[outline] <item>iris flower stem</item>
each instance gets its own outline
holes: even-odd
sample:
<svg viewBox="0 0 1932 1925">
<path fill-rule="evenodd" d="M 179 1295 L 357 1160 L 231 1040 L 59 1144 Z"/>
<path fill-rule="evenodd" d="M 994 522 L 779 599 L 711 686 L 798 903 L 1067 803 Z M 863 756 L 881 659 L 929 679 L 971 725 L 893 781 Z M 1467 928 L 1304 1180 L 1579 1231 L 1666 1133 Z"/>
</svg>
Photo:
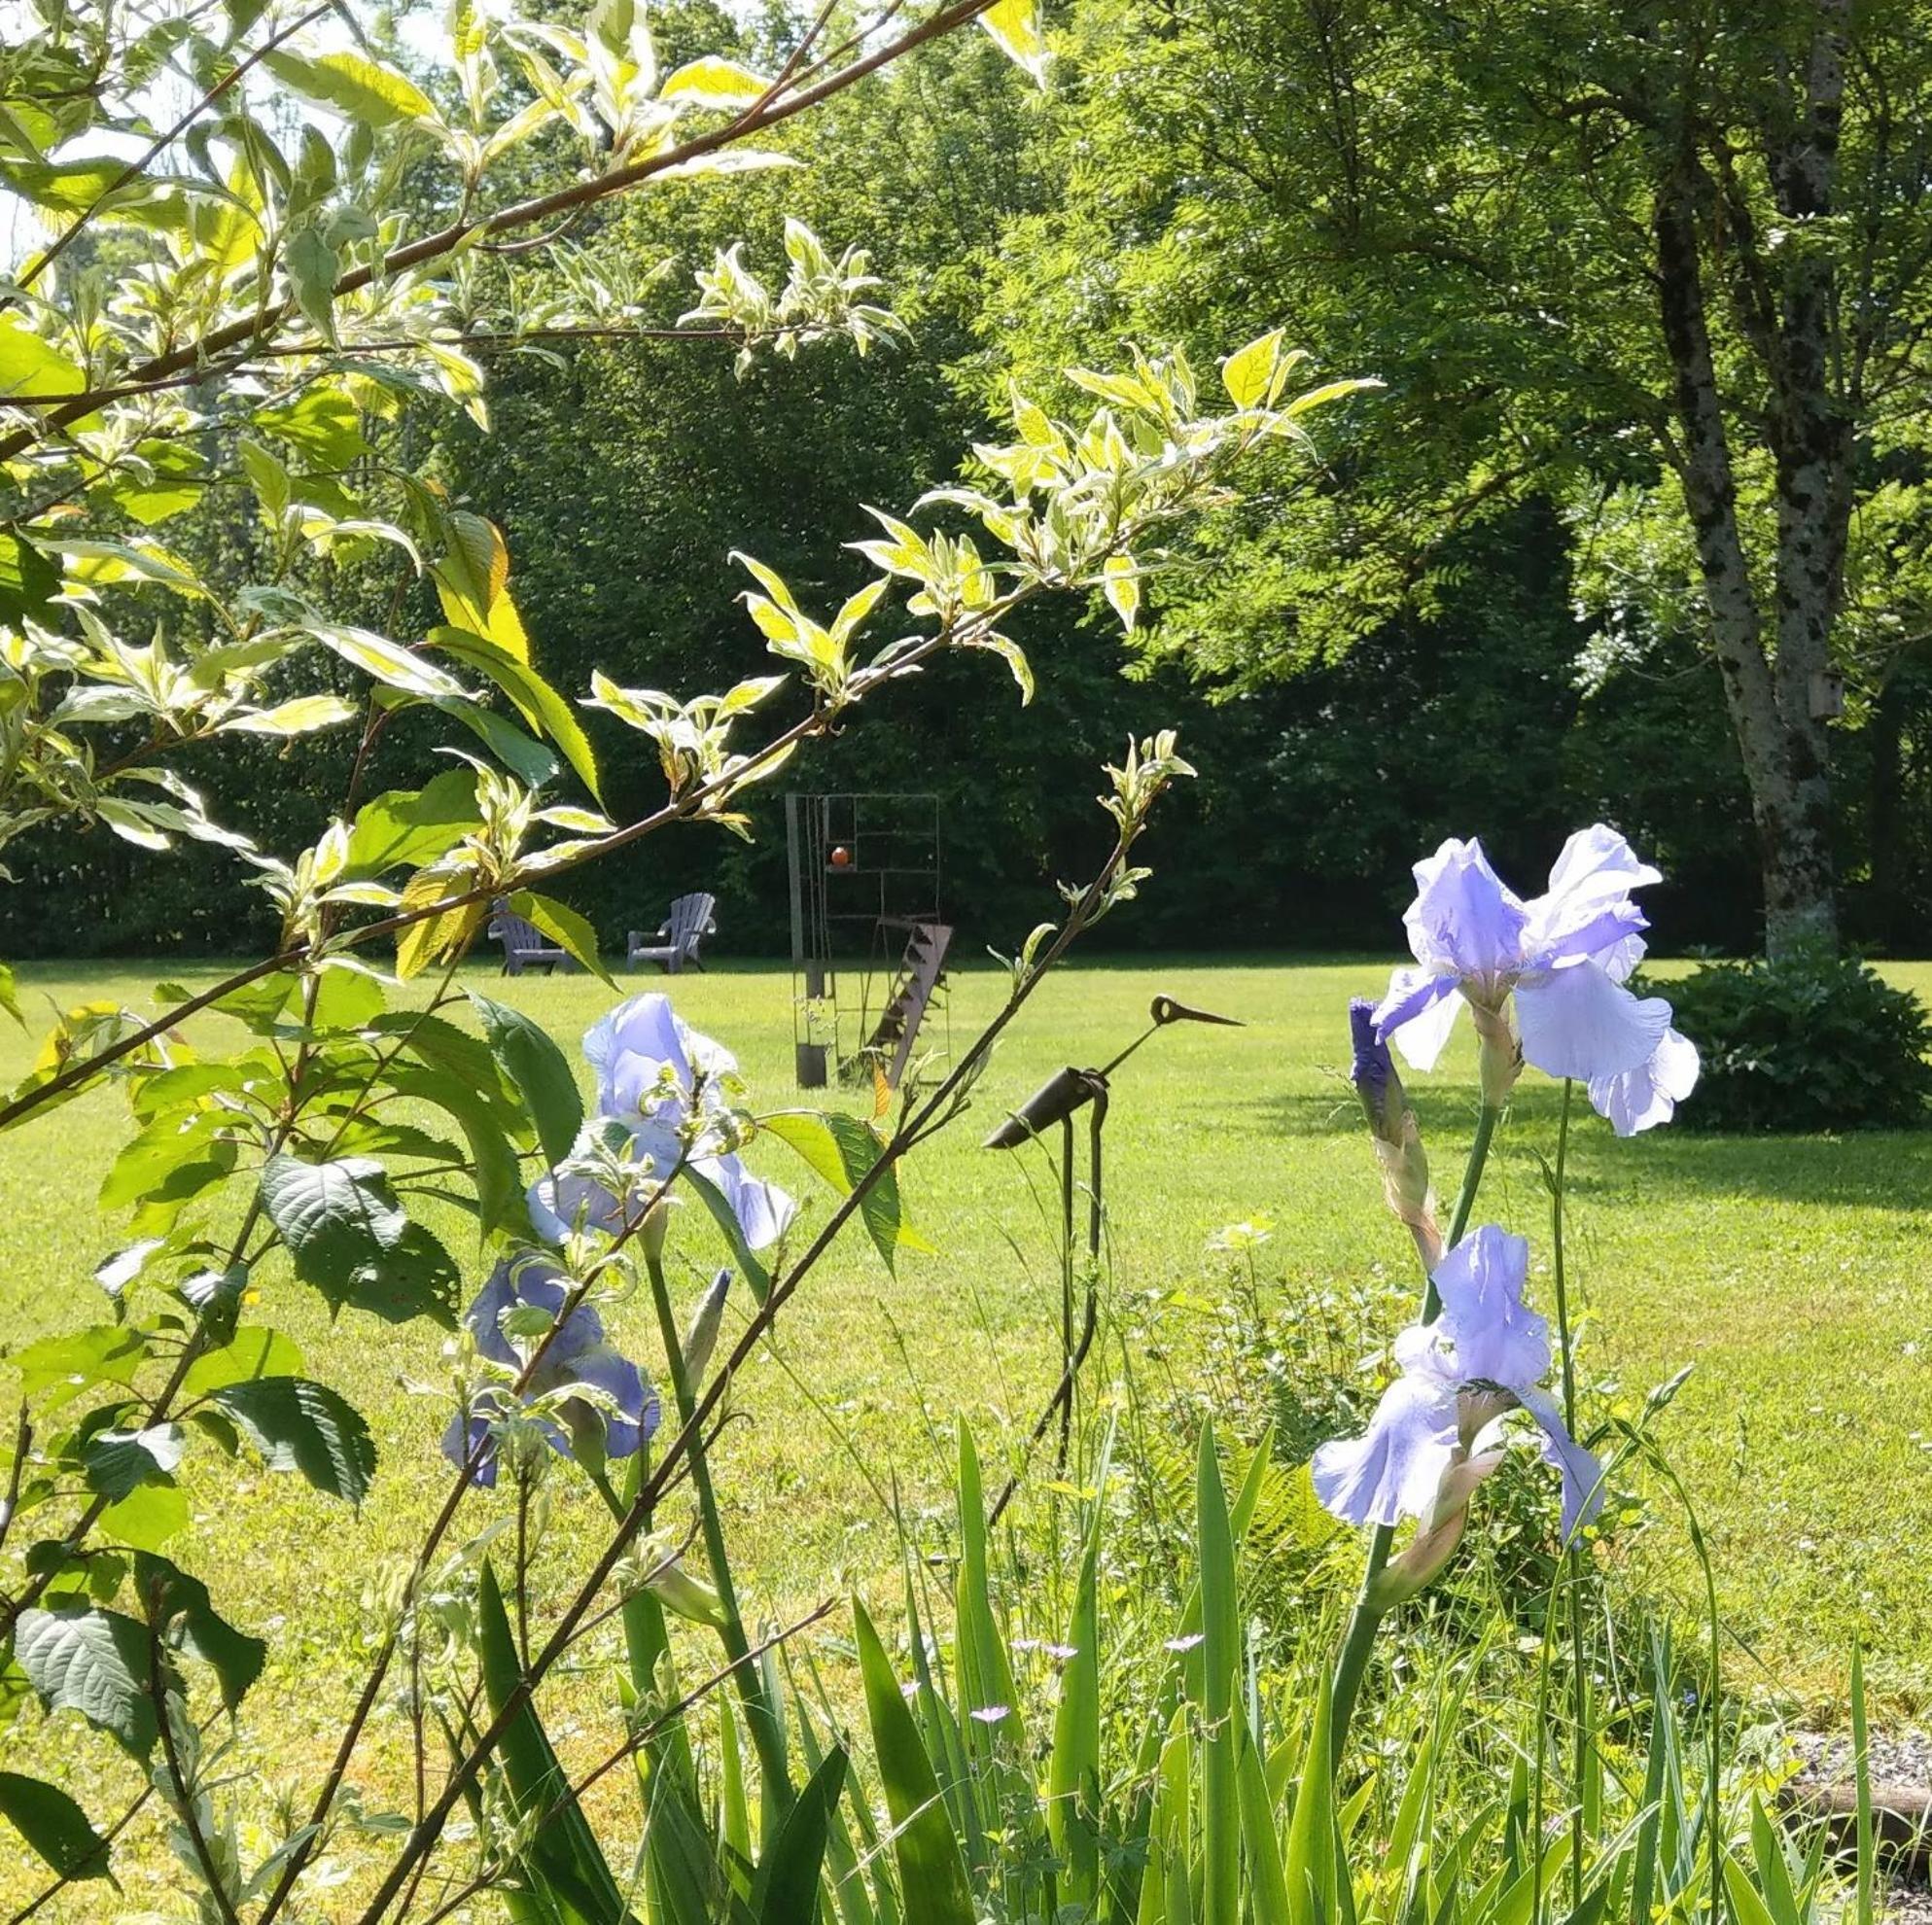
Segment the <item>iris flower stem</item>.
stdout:
<svg viewBox="0 0 1932 1925">
<path fill-rule="evenodd" d="M 693 1430 L 686 1457 L 713 1583 L 720 1605 L 720 1633 L 736 1679 L 761 1769 L 761 1826 L 768 1842 L 793 1800 L 783 1732 L 757 1665 L 753 1663 L 733 1583 L 729 1558 L 702 1437 Z M 696 1407 L 695 1388 L 689 1382 L 662 1258 L 647 1248 L 646 1264 L 682 1426 L 690 1426 Z"/>
<path fill-rule="evenodd" d="M 1582 1906 L 1585 1812 L 1582 1800 L 1591 1744 L 1583 1609 L 1584 1563 L 1579 1544 L 1572 1539 L 1563 1550 L 1568 1578 L 1564 1591 L 1571 1648 L 1570 1691 L 1573 1726 L 1573 1769 L 1570 1872 L 1572 1908 Z M 1564 1423 L 1573 1438 L 1577 1433 L 1576 1390 L 1566 1283 L 1564 1243 L 1566 1157 L 1575 1080 L 1564 1078 L 1555 1158 L 1551 1175 L 1551 1208 L 1553 1284 L 1558 1330 Z"/>
<path fill-rule="evenodd" d="M 1394 1525 L 1377 1525 L 1371 1539 L 1362 1587 L 1349 1620 L 1332 1685 L 1331 1713 L 1331 1765 L 1342 1758 L 1369 1657 L 1385 1611 L 1371 1600 L 1374 1584 L 1388 1560 L 1394 1535 Z M 1485 1103 L 1480 1110 L 1445 1246 L 1452 1249 L 1466 1232 L 1502 1108 Z M 1432 1277 L 1425 1277 L 1423 1298 L 1423 1322 L 1433 1322 L 1440 1312 L 1440 1298 Z"/>
</svg>

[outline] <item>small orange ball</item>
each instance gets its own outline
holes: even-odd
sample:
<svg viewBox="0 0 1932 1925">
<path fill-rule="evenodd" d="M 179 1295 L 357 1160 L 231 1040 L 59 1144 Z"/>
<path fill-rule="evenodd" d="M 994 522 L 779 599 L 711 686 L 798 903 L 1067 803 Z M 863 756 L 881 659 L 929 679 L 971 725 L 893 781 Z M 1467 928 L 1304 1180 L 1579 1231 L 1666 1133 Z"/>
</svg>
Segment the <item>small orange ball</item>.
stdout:
<svg viewBox="0 0 1932 1925">
<path fill-rule="evenodd" d="M 830 856 L 831 865 L 842 869 L 851 865 L 852 858 L 850 850 L 843 846 L 837 846 L 832 849 Z"/>
</svg>

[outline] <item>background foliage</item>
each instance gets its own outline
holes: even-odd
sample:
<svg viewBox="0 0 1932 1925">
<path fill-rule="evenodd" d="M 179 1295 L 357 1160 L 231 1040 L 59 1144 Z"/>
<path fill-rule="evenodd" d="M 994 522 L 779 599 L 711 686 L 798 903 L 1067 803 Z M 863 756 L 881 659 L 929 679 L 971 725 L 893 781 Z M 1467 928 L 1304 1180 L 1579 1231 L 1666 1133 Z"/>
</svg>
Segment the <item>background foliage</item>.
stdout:
<svg viewBox="0 0 1932 1925">
<path fill-rule="evenodd" d="M 1125 656 L 1112 616 L 1063 605 L 1015 623 L 1039 676 L 1039 699 L 1023 713 L 962 701 L 971 665 L 942 663 L 815 765 L 825 787 L 934 788 L 944 800 L 948 908 L 971 942 L 993 939 L 1095 851 L 1081 788 L 1061 777 L 1111 752 L 1150 703 L 1181 719 L 1201 778 L 1157 829 L 1164 890 L 1100 939 L 1148 945 L 1379 945 L 1417 849 L 1480 828 L 1504 867 L 1534 871 L 1574 821 L 1614 821 L 1666 870 L 1652 914 L 1669 943 L 1753 946 L 1758 893 L 1747 799 L 1714 668 L 1684 629 L 1655 623 L 1638 648 L 1599 592 L 1617 534 L 1534 492 L 1446 535 L 1414 612 L 1379 616 L 1371 527 L 1322 526 L 1336 510 L 1283 475 L 1282 492 L 1213 531 L 1207 559 L 1153 587 L 1167 640 Z M 911 345 L 762 360 L 740 379 L 724 341 L 572 341 L 526 348 L 492 368 L 492 438 L 452 412 L 411 411 L 383 454 L 516 532 L 517 606 L 558 686 L 580 686 L 594 663 L 626 683 L 675 688 L 751 670 L 761 639 L 717 585 L 731 546 L 767 556 L 811 600 L 850 591 L 863 572 L 837 544 L 865 533 L 861 503 L 904 500 L 950 478 L 960 450 L 1003 403 L 1007 361 L 1040 376 L 1073 349 L 1107 358 L 1138 329 L 1224 340 L 1242 317 L 1288 298 L 1311 326 L 1333 312 L 1195 219 L 1189 144 L 1172 122 L 1129 193 L 1119 148 L 1138 123 L 1086 75 L 1111 45 L 1106 13 L 1089 9 L 1061 90 L 1042 99 L 1002 85 L 1001 54 L 981 36 L 948 42 L 774 137 L 811 164 L 720 192 L 698 183 L 610 204 L 574 232 L 656 273 L 667 318 L 718 248 L 745 234 L 748 263 L 773 278 L 787 208 L 807 218 L 832 248 L 864 244 Z M 0 947 L 19 958 L 88 948 L 231 951 L 265 931 L 271 915 L 222 850 L 192 846 L 157 862 L 95 833 L 22 838 L 9 858 L 24 887 L 0 895 Z M 1838 728 L 1841 861 L 1850 932 L 1901 954 L 1932 941 L 1932 682 L 1908 648 Z M 559 888 L 609 938 L 656 920 L 668 895 L 700 885 L 720 895 L 720 949 L 771 956 L 786 942 L 784 851 L 776 789 L 754 809 L 755 844 L 665 836 Z M 353 745 L 330 734 L 229 745 L 209 773 L 221 817 L 280 847 L 318 832 Z M 1388 468 L 1430 404 L 1409 386 L 1323 417 L 1317 439 L 1362 517 L 1377 496 L 1351 493 L 1366 444 Z M 229 492 L 168 523 L 169 544 L 212 567 L 259 542 L 248 504 Z M 707 6 L 655 15 L 667 61 L 743 31 Z M 652 781 L 621 728 L 591 716 L 619 816 Z M 1396 341 L 1329 332 L 1349 370 L 1394 371 Z M 401 720 L 377 750 L 376 784 L 401 781 L 426 733 Z M 564 177 L 541 141 L 516 159 L 534 189 Z M 363 615 L 381 628 L 391 585 L 370 571 Z M 1320 535 L 1353 571 L 1310 578 Z M 1073 264 L 1107 258 L 1105 286 Z"/>
</svg>

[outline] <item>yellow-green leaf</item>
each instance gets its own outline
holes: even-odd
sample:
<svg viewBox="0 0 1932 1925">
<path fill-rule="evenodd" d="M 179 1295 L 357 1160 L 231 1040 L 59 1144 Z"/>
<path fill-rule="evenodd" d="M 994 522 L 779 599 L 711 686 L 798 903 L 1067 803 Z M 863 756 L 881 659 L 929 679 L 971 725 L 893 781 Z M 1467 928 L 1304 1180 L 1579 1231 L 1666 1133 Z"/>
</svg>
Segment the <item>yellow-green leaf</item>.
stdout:
<svg viewBox="0 0 1932 1925">
<path fill-rule="evenodd" d="M 79 394 L 87 388 L 86 372 L 78 363 L 43 338 L 18 310 L 0 314 L 0 396 Z"/>
<path fill-rule="evenodd" d="M 433 101 L 403 74 L 377 65 L 355 52 L 345 51 L 311 56 L 277 53 L 269 55 L 264 63 L 285 85 L 305 97 L 335 108 L 347 118 L 378 128 L 410 120 L 438 118 Z"/>
<path fill-rule="evenodd" d="M 1271 398 L 1270 391 L 1281 357 L 1283 333 L 1279 328 L 1250 342 L 1226 359 L 1221 369 L 1224 386 L 1235 407 L 1245 409 L 1265 405 Z"/>
<path fill-rule="evenodd" d="M 770 83 L 740 63 L 714 54 L 691 60 L 676 70 L 665 81 L 658 97 L 665 101 L 687 100 L 704 107 L 725 109 L 747 107 L 758 101 L 767 90 Z"/>
<path fill-rule="evenodd" d="M 1042 86 L 1049 57 L 1036 0 L 999 0 L 977 18 L 1005 54 Z"/>
</svg>

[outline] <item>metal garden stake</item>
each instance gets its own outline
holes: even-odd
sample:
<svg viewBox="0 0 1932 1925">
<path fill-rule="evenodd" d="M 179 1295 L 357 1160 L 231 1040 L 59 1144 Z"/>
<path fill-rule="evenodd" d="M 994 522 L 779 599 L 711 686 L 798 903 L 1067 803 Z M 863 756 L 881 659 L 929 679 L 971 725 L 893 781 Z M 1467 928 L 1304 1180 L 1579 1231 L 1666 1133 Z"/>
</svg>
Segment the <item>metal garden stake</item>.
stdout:
<svg viewBox="0 0 1932 1925">
<path fill-rule="evenodd" d="M 1158 1030 L 1182 1021 L 1242 1028 L 1240 1020 L 1195 1008 L 1163 994 L 1152 998 L 1149 1027 L 1101 1068 L 1064 1068 L 1056 1072 L 984 1140 L 985 1149 L 1015 1149 L 1040 1137 L 1058 1122 L 1060 1134 L 1063 1376 L 1029 1437 L 1029 1447 L 1039 1440 L 1059 1414 L 1058 1468 L 1064 1473 L 1070 1450 L 1078 1372 L 1088 1353 L 1097 1328 L 1099 1269 L 1104 1221 L 1104 1132 L 1109 1109 L 1111 1075 Z M 1088 1110 L 1086 1280 L 1076 1334 L 1074 1213 L 1075 1115 L 1083 1108 Z M 996 1523 L 1013 1493 L 1017 1479 L 1009 1479 L 990 1517 Z"/>
</svg>

